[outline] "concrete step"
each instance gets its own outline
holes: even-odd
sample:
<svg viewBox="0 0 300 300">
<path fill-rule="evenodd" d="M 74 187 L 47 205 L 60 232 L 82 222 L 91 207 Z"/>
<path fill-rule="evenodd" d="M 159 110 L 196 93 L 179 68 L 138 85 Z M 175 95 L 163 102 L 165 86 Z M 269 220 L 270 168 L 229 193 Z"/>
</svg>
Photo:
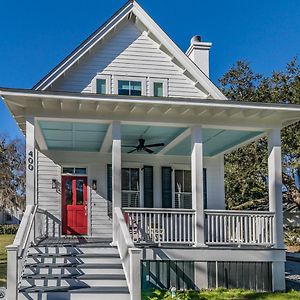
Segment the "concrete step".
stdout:
<svg viewBox="0 0 300 300">
<path fill-rule="evenodd" d="M 47 253 L 52 254 L 68 254 L 66 253 L 72 254 L 76 254 L 95 253 L 100 255 L 110 253 L 114 254 L 118 254 L 118 250 L 116 247 L 112 247 L 108 245 L 104 247 L 90 246 L 92 247 L 71 246 L 50 246 L 30 247 L 28 251 L 29 254 Z"/>
<path fill-rule="evenodd" d="M 125 275 L 115 274 L 91 274 L 87 275 L 85 274 L 81 275 L 61 274 L 57 275 L 53 274 L 47 275 L 25 275 L 22 277 L 21 284 L 22 287 L 35 287 L 39 286 L 46 287 L 83 287 L 87 288 L 92 287 L 127 287 Z"/>
<path fill-rule="evenodd" d="M 25 265 L 24 273 L 25 275 L 44 274 L 124 274 L 122 264 L 112 264 L 114 263 L 106 264 L 75 264 L 68 263 L 64 264 L 29 264 Z"/>
<path fill-rule="evenodd" d="M 103 287 L 89 288 L 77 288 L 71 289 L 66 287 L 62 288 L 33 287 L 35 288 L 28 288 L 23 292 L 18 294 L 18 300 L 29 300 L 27 299 L 36 300 L 81 300 L 87 298 L 90 300 L 97 300 L 101 299 L 110 300 L 129 300 L 130 298 L 129 292 L 127 287 L 121 287 L 107 288 Z"/>
</svg>

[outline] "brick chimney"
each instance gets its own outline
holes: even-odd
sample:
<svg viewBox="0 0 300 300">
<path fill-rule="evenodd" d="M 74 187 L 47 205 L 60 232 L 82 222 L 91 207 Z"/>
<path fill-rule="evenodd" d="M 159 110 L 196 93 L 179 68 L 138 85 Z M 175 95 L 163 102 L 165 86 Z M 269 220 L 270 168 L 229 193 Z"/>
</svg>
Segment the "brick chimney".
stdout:
<svg viewBox="0 0 300 300">
<path fill-rule="evenodd" d="M 199 36 L 194 36 L 191 40 L 191 44 L 189 48 L 186 53 L 186 55 L 204 72 L 209 78 L 209 51 L 212 45 L 212 43 L 204 42 L 201 41 L 201 37 Z"/>
</svg>

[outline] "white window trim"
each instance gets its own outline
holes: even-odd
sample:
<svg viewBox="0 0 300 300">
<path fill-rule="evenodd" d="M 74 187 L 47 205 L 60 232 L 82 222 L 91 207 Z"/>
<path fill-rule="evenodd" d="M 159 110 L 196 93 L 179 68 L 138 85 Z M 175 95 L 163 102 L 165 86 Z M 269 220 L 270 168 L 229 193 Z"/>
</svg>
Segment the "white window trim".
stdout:
<svg viewBox="0 0 300 300">
<path fill-rule="evenodd" d="M 111 76 L 109 75 L 97 74 L 92 81 L 92 93 L 96 94 L 96 83 L 97 79 L 101 79 L 106 80 L 106 93 L 104 94 L 111 94 Z"/>
<path fill-rule="evenodd" d="M 142 89 L 141 94 L 142 96 L 146 96 L 146 77 L 141 77 L 123 76 L 114 76 L 113 79 L 113 94 L 118 94 L 118 82 L 121 81 L 137 81 L 141 82 Z"/>
<path fill-rule="evenodd" d="M 72 164 L 68 164 L 66 165 L 62 165 L 61 168 L 61 176 L 65 176 L 82 177 L 89 177 L 88 174 L 89 171 L 87 166 L 85 165 L 81 165 L 75 164 L 77 165 Z M 63 173 L 63 168 L 85 168 L 86 170 L 86 174 L 82 174 L 68 173 Z"/>
<path fill-rule="evenodd" d="M 149 78 L 149 96 L 155 97 L 154 96 L 154 83 L 163 83 L 163 97 L 168 97 L 168 81 L 167 79 L 155 78 Z"/>
</svg>

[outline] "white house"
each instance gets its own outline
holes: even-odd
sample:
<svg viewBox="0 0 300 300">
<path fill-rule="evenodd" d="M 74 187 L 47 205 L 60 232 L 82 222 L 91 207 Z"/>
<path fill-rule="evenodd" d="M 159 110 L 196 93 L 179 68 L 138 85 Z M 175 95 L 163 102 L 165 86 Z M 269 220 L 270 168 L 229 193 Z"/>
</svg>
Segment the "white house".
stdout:
<svg viewBox="0 0 300 300">
<path fill-rule="evenodd" d="M 285 254 L 283 239 L 280 129 L 300 120 L 300 106 L 292 105 L 238 102 L 227 99 L 209 78 L 209 53 L 211 45 L 194 36 L 188 51 L 184 54 L 141 7 L 134 1 L 129 1 L 46 76 L 30 90 L 0 88 L 0 94 L 26 137 L 27 171 L 26 211 L 14 243 L 8 247 L 8 299 L 82 299 L 85 295 L 93 299 L 141 299 L 141 290 L 152 288 L 167 289 L 174 286 L 178 289 L 236 287 L 264 290 L 285 290 L 284 270 Z M 269 146 L 269 211 L 225 211 L 224 178 L 224 154 L 262 137 L 267 135 Z"/>
</svg>

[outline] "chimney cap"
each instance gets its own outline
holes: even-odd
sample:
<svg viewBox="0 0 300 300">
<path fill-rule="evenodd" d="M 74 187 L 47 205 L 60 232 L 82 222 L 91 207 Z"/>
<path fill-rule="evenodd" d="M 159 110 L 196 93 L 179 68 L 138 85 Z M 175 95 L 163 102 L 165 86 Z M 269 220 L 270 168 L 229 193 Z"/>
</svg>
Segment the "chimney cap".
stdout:
<svg viewBox="0 0 300 300">
<path fill-rule="evenodd" d="M 200 35 L 197 35 L 193 36 L 191 40 L 191 44 L 198 43 L 200 43 L 202 40 Z"/>
</svg>

